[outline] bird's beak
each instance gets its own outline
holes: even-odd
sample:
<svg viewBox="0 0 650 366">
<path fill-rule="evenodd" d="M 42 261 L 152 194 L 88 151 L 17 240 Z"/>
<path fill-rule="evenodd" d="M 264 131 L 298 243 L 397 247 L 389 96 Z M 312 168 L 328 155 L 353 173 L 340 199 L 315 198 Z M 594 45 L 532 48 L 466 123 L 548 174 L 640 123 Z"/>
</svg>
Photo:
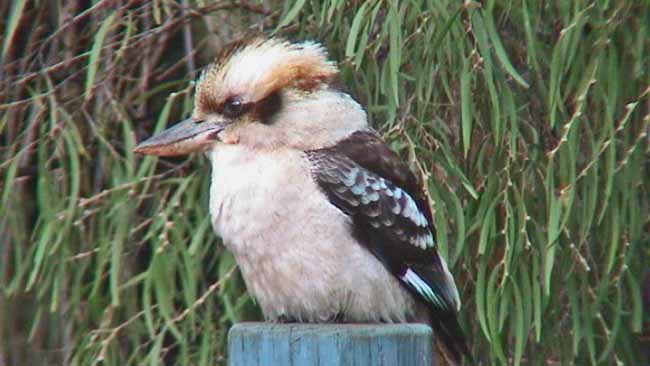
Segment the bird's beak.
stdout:
<svg viewBox="0 0 650 366">
<path fill-rule="evenodd" d="M 134 152 L 147 155 L 170 156 L 184 155 L 199 151 L 204 150 L 215 142 L 219 140 L 218 135 L 227 125 L 226 121 L 207 122 L 199 121 L 189 118 L 147 139 L 134 148 Z"/>
</svg>

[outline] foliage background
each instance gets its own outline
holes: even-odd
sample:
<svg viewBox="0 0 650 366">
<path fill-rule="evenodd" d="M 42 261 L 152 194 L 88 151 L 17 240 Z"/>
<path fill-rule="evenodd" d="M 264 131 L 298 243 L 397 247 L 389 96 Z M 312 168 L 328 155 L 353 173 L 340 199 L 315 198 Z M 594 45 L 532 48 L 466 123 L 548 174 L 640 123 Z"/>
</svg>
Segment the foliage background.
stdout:
<svg viewBox="0 0 650 366">
<path fill-rule="evenodd" d="M 0 282 L 0 365 L 89 365 L 160 364 L 211 365 L 225 362 L 225 333 L 232 322 L 260 317 L 234 267 L 233 260 L 212 234 L 207 215 L 208 166 L 201 155 L 175 161 L 133 155 L 135 143 L 190 113 L 193 79 L 225 42 L 260 32 L 274 32 L 296 40 L 321 39 L 342 66 L 345 83 L 367 107 L 373 121 L 392 146 L 428 177 L 428 189 L 434 199 L 438 241 L 458 280 L 464 302 L 462 320 L 482 364 L 640 364 L 649 362 L 650 158 L 650 1 L 597 1 L 352 1 L 330 0 L 269 1 L 131 0 L 17 0 L 0 2 L 0 135 L 1 141 Z"/>
</svg>

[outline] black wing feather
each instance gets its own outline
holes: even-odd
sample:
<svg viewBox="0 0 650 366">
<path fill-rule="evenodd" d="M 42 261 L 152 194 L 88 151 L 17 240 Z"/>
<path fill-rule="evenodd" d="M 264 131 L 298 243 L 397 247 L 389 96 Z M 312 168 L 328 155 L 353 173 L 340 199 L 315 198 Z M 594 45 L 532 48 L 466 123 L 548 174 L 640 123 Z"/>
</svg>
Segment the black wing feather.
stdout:
<svg viewBox="0 0 650 366">
<path fill-rule="evenodd" d="M 319 150 L 307 153 L 315 168 L 313 174 L 332 204 L 352 218 L 354 233 L 388 268 L 394 274 L 426 300 L 442 310 L 455 311 L 455 287 L 445 276 L 445 270 L 437 251 L 430 222 L 419 209 L 413 198 L 405 191 L 390 181 L 360 166 L 347 157 L 332 152 Z M 413 273 L 409 278 L 403 277 L 408 273 Z"/>
<path fill-rule="evenodd" d="M 307 152 L 307 156 L 312 164 L 312 174 L 333 205 L 352 218 L 354 234 L 416 297 L 428 304 L 431 311 L 433 325 L 456 359 L 460 359 L 460 353 L 469 354 L 456 318 L 457 292 L 453 282 L 446 273 L 446 266 L 437 251 L 431 214 L 427 196 L 414 174 L 382 141 L 373 131 L 359 131 L 332 147 Z"/>
</svg>

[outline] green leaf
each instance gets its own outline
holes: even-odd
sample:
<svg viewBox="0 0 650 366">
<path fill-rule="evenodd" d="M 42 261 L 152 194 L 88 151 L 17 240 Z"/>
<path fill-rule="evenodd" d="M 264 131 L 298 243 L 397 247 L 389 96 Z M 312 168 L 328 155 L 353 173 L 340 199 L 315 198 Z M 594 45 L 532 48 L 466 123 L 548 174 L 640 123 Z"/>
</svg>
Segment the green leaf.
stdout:
<svg viewBox="0 0 650 366">
<path fill-rule="evenodd" d="M 626 277 L 628 281 L 632 302 L 632 310 L 631 325 L 633 332 L 637 333 L 641 333 L 643 329 L 643 301 L 641 293 L 641 287 L 638 282 L 635 278 L 631 271 L 626 272 Z"/>
<path fill-rule="evenodd" d="M 367 2 L 364 2 L 357 12 L 353 20 L 349 33 L 346 45 L 345 54 L 346 57 L 352 57 L 355 53 L 355 48 L 359 32 L 364 20 L 365 20 L 367 6 L 371 3 Z"/>
<path fill-rule="evenodd" d="M 100 55 L 103 46 L 104 40 L 115 18 L 117 13 L 113 12 L 107 18 L 103 20 L 101 25 L 94 37 L 92 48 L 91 48 L 86 79 L 85 90 L 85 95 L 84 99 L 87 101 L 91 99 L 93 87 L 95 82 L 95 76 L 99 65 Z"/>
<path fill-rule="evenodd" d="M 296 0 L 291 8 L 278 24 L 273 32 L 274 34 L 289 24 L 296 18 L 302 9 L 305 4 L 306 0 Z"/>
<path fill-rule="evenodd" d="M 12 2 L 11 10 L 8 18 L 6 21 L 5 26 L 4 41 L 2 51 L 2 58 L 0 59 L 5 59 L 10 46 L 16 34 L 21 17 L 22 18 L 25 6 L 27 2 L 26 0 L 17 0 Z"/>
<path fill-rule="evenodd" d="M 391 3 L 391 4 L 388 16 L 389 32 L 389 42 L 390 46 L 389 53 L 389 71 L 390 89 L 392 92 L 393 102 L 395 106 L 399 105 L 400 100 L 399 97 L 399 90 L 400 88 L 398 80 L 402 61 L 401 50 L 401 20 L 398 8 L 397 7 L 397 3 Z"/>
<path fill-rule="evenodd" d="M 486 272 L 487 268 L 485 264 L 481 264 L 478 271 L 476 283 L 475 297 L 476 301 L 476 309 L 478 320 L 484 335 L 491 342 L 491 334 L 488 327 L 487 323 L 486 308 L 485 301 L 486 303 L 486 291 L 487 287 L 486 276 Z"/>
<path fill-rule="evenodd" d="M 492 14 L 486 14 L 486 12 L 482 12 L 485 26 L 485 28 L 494 48 L 496 56 L 503 66 L 506 72 L 519 84 L 526 89 L 528 89 L 529 85 L 517 71 L 511 63 L 500 38 L 495 28 Z"/>
<path fill-rule="evenodd" d="M 461 103 L 462 136 L 463 140 L 463 147 L 464 155 L 466 158 L 471 145 L 472 126 L 473 114 L 473 105 L 471 93 L 471 73 L 469 60 L 465 59 L 463 63 L 463 67 L 461 73 L 460 87 Z"/>
</svg>

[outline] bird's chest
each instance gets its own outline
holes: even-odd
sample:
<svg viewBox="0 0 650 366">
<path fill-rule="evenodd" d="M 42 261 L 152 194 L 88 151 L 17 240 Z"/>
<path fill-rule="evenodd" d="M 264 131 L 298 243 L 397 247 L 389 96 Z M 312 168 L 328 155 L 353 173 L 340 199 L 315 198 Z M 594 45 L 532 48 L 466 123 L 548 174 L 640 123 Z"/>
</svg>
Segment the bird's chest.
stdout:
<svg viewBox="0 0 650 366">
<path fill-rule="evenodd" d="M 300 152 L 278 151 L 265 154 L 251 152 L 235 146 L 226 146 L 210 152 L 213 169 L 210 196 L 210 209 L 214 229 L 234 255 L 249 290 L 258 301 L 267 317 L 273 318 L 287 314 L 297 320 L 322 321 L 340 314 L 353 321 L 403 321 L 411 311 L 410 300 L 398 283 L 372 254 L 355 241 L 351 233 L 350 219 L 330 203 L 311 176 L 309 164 Z M 377 299 L 383 299 L 380 307 L 372 305 Z"/>
<path fill-rule="evenodd" d="M 221 236 L 228 247 L 237 255 L 262 256 L 279 250 L 283 243 L 294 242 L 304 236 L 305 227 L 296 227 L 297 220 L 305 220 L 305 215 L 313 215 L 315 200 L 324 198 L 311 178 L 307 160 L 298 151 L 274 151 L 262 153 L 250 151 L 236 146 L 225 146 L 217 149 L 211 153 L 212 167 L 212 175 L 210 195 L 210 209 L 214 230 Z"/>
</svg>

